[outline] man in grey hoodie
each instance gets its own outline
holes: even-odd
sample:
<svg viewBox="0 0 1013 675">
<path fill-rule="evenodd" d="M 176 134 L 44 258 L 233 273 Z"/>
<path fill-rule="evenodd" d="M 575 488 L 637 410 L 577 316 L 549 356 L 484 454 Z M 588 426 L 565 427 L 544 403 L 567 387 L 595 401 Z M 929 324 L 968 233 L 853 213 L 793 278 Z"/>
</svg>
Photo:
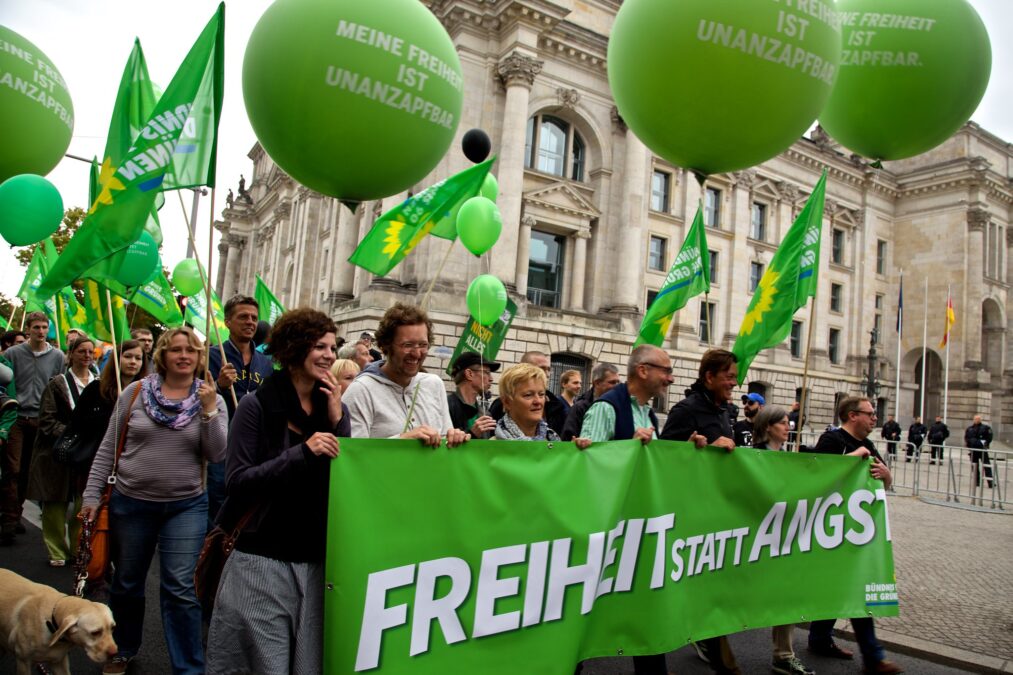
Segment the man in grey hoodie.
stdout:
<svg viewBox="0 0 1013 675">
<path fill-rule="evenodd" d="M 8 545 L 13 543 L 15 534 L 19 529 L 28 476 L 38 423 L 38 418 L 42 393 L 51 379 L 63 371 L 65 364 L 64 354 L 46 342 L 50 322 L 43 312 L 31 312 L 26 317 L 29 333 L 29 340 L 7 350 L 4 355 L 13 368 L 15 389 L 19 405 L 18 417 L 10 431 L 9 438 L 0 457 L 0 544 Z"/>
<path fill-rule="evenodd" d="M 425 312 L 416 306 L 396 302 L 384 315 L 376 332 L 376 340 L 385 358 L 368 366 L 349 386 L 343 396 L 343 401 L 348 407 L 353 438 L 399 438 L 421 440 L 425 445 L 437 447 L 445 437 L 450 448 L 469 440 L 469 435 L 453 427 L 448 407 L 446 390 L 440 376 L 422 372 L 422 366 L 433 338 L 432 324 Z"/>
</svg>

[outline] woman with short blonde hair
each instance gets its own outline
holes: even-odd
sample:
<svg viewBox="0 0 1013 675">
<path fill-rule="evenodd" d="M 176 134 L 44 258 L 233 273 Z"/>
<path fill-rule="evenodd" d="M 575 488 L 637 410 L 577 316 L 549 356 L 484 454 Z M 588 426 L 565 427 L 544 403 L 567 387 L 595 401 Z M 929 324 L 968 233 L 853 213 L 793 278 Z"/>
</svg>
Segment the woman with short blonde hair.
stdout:
<svg viewBox="0 0 1013 675">
<path fill-rule="evenodd" d="M 357 362 L 349 358 L 337 359 L 331 367 L 331 373 L 337 380 L 342 394 L 361 371 Z"/>
</svg>

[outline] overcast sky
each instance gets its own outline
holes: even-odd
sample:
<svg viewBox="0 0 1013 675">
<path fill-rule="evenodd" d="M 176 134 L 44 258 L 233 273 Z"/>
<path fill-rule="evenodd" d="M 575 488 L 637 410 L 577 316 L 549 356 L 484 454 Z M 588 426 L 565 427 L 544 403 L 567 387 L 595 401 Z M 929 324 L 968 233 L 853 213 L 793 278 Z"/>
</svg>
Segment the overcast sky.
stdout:
<svg viewBox="0 0 1013 675">
<path fill-rule="evenodd" d="M 35 43 L 59 69 L 67 82 L 74 106 L 75 126 L 69 153 L 84 157 L 101 156 L 119 80 L 136 35 L 141 40 L 151 77 L 161 88 L 166 86 L 192 43 L 217 8 L 217 0 L 176 0 L 171 3 L 143 0 L 0 0 L 0 22 Z M 247 118 L 241 92 L 241 67 L 246 44 L 255 23 L 269 4 L 269 0 L 245 0 L 227 3 L 226 18 L 225 98 L 219 132 L 217 213 L 221 212 L 228 187 L 235 190 L 241 173 L 251 179 L 252 165 L 246 155 L 256 140 Z M 972 119 L 992 133 L 1013 142 L 1013 42 L 1002 38 L 1002 26 L 1013 27 L 1013 0 L 970 0 L 991 33 L 992 69 L 989 87 Z M 165 241 L 162 254 L 165 265 L 171 269 L 185 255 L 186 234 L 178 197 L 169 193 L 160 213 Z M 88 164 L 65 158 L 47 177 L 61 190 L 65 205 L 87 207 Z M 11 296 L 18 288 L 24 274 L 10 253 L 0 253 L 0 291 Z M 206 258 L 210 196 L 202 198 L 198 220 L 198 247 Z M 184 192 L 184 201 L 189 212 L 193 193 Z"/>
</svg>

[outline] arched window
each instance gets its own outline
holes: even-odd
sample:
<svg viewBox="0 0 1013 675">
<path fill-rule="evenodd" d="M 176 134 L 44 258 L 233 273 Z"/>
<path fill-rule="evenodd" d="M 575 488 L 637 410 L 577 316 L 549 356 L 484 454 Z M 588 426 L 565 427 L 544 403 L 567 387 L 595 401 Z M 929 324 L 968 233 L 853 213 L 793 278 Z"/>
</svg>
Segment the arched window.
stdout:
<svg viewBox="0 0 1013 675">
<path fill-rule="evenodd" d="M 529 119 L 526 131 L 525 160 L 525 167 L 549 174 L 564 177 L 579 181 L 583 181 L 586 156 L 585 143 L 569 123 L 559 118 L 548 115 L 537 115 Z"/>
</svg>

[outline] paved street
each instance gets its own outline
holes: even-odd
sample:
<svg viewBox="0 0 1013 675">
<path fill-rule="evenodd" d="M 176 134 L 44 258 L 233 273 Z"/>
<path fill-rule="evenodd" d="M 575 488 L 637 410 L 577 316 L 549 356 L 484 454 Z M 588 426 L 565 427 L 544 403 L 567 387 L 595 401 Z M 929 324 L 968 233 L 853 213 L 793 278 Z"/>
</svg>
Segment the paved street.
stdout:
<svg viewBox="0 0 1013 675">
<path fill-rule="evenodd" d="M 889 503 L 898 581 L 901 594 L 901 617 L 876 621 L 883 639 L 901 646 L 887 649 L 891 658 L 902 664 L 909 673 L 929 675 L 970 672 L 919 658 L 926 653 L 947 653 L 951 647 L 993 657 L 992 661 L 981 661 L 978 668 L 999 668 L 1013 656 L 1013 516 L 963 510 L 928 504 L 911 497 L 894 496 Z M 51 569 L 46 566 L 40 532 L 32 526 L 13 548 L 0 548 L 0 565 L 62 590 L 71 588 L 71 569 Z M 158 612 L 156 576 L 149 577 L 144 645 L 130 672 L 137 674 L 152 675 L 170 672 Z M 732 636 L 732 643 L 744 674 L 770 672 L 770 629 L 761 629 Z M 822 675 L 859 673 L 860 663 L 813 657 L 805 651 L 805 630 L 796 629 L 794 642 L 800 658 Z M 710 672 L 689 647 L 668 654 L 669 669 L 680 674 L 704 674 Z M 628 657 L 590 661 L 583 671 L 589 675 L 632 674 L 632 662 Z M 80 650 L 73 651 L 72 666 L 75 673 L 98 673 L 98 667 L 89 663 Z M 8 656 L 0 658 L 0 673 L 14 673 L 14 661 Z"/>
</svg>

